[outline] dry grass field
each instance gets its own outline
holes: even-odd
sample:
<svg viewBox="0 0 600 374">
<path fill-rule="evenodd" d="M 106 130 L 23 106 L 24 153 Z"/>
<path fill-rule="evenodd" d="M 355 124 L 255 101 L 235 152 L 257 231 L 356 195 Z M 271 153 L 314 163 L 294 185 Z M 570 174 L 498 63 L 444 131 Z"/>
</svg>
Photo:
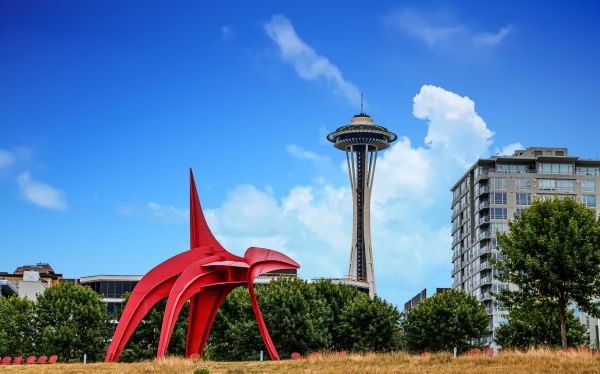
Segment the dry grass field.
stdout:
<svg viewBox="0 0 600 374">
<path fill-rule="evenodd" d="M 427 357 L 413 356 L 404 353 L 352 355 L 342 358 L 326 355 L 320 357 L 297 360 L 286 360 L 278 362 L 218 362 L 172 358 L 160 361 L 152 361 L 130 364 L 69 364 L 18 366 L 1 367 L 0 371 L 8 373 L 143 373 L 193 373 L 196 367 L 204 366 L 208 368 L 210 373 L 279 373 L 283 372 L 318 373 L 435 373 L 459 373 L 463 374 L 482 373 L 600 373 L 600 354 L 582 353 L 565 353 L 561 351 L 536 350 L 525 353 L 506 352 L 493 357 L 479 356 L 474 357 L 462 356 L 455 359 L 448 354 L 435 354 Z"/>
</svg>

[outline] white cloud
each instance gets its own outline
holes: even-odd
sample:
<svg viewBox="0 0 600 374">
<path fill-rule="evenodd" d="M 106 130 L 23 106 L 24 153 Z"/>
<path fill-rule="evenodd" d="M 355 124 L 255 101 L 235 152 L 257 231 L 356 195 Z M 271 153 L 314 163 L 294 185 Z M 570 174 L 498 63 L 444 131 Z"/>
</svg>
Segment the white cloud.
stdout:
<svg viewBox="0 0 600 374">
<path fill-rule="evenodd" d="M 486 124 L 475 110 L 475 103 L 470 99 L 432 85 L 424 85 L 413 100 L 413 113 L 415 117 L 428 121 L 429 125 L 425 141 L 432 149 L 444 154 L 444 157 L 455 159 L 461 166 L 467 166 L 476 158 L 487 153 L 489 146 L 492 142 L 493 132 L 487 128 Z"/>
<path fill-rule="evenodd" d="M 17 177 L 17 183 L 24 198 L 34 204 L 43 208 L 59 210 L 65 210 L 68 208 L 63 192 L 45 183 L 33 180 L 29 172 L 25 171 Z"/>
<path fill-rule="evenodd" d="M 230 40 L 235 38 L 235 29 L 230 25 L 225 25 L 221 27 L 221 34 L 223 39 L 226 40 Z"/>
<path fill-rule="evenodd" d="M 449 203 L 451 198 L 449 188 L 479 156 L 487 156 L 493 135 L 475 109 L 475 103 L 470 99 L 439 87 L 425 85 L 413 99 L 413 112 L 416 117 L 422 119 L 428 128 L 425 146 L 417 147 L 406 137 L 402 137 L 387 150 L 379 154 L 372 198 L 372 235 L 377 285 L 381 295 L 399 305 L 421 288 L 450 286 L 451 246 Z M 246 185 L 235 187 L 220 206 L 205 211 L 208 222 L 215 235 L 227 249 L 239 255 L 249 246 L 265 247 L 285 252 L 301 264 L 300 275 L 305 278 L 344 276 L 348 272 L 352 226 L 352 197 L 348 184 L 337 186 L 322 176 L 309 184 L 298 185 L 283 193 L 280 198 L 269 188 L 262 189 Z M 307 160 L 314 161 L 300 147 L 294 146 L 290 153 Z M 337 173 L 347 171 L 336 169 Z"/>
<path fill-rule="evenodd" d="M 319 155 L 313 152 L 305 150 L 297 145 L 295 144 L 291 144 L 286 146 L 286 150 L 289 154 L 298 159 L 303 159 L 312 161 L 317 162 L 330 162 L 329 158 L 325 156 Z"/>
<path fill-rule="evenodd" d="M 473 37 L 473 41 L 477 44 L 486 45 L 495 45 L 501 42 L 513 29 L 513 25 L 508 25 L 503 27 L 496 33 L 488 33 L 486 32 L 477 34 Z"/>
<path fill-rule="evenodd" d="M 524 149 L 523 145 L 520 143 L 514 143 L 506 145 L 501 149 L 497 148 L 496 149 L 496 155 L 508 156 L 512 156 L 516 150 L 520 150 Z"/>
<path fill-rule="evenodd" d="M 388 24 L 396 27 L 407 33 L 420 39 L 429 46 L 432 47 L 439 43 L 444 41 L 460 32 L 464 30 L 464 26 L 460 25 L 432 25 L 427 18 L 409 9 L 405 9 L 396 13 L 394 13 L 385 18 Z"/>
<path fill-rule="evenodd" d="M 467 49 L 478 49 L 486 47 L 492 47 L 502 42 L 514 29 L 514 25 L 508 25 L 503 27 L 497 32 L 478 32 L 473 30 L 468 26 L 458 21 L 455 16 L 448 12 L 421 12 L 410 9 L 404 9 L 388 15 L 384 19 L 385 24 L 392 28 L 397 29 L 406 34 L 416 38 L 423 42 L 429 47 L 437 50 L 443 48 L 447 50 L 460 49 L 461 53 L 465 53 Z"/>
<path fill-rule="evenodd" d="M 264 25 L 267 34 L 275 43 L 279 49 L 282 59 L 293 66 L 300 77 L 306 80 L 319 80 L 325 82 L 329 88 L 338 94 L 343 95 L 353 106 L 358 106 L 360 101 L 360 91 L 353 83 L 345 79 L 338 67 L 331 62 L 327 57 L 320 55 L 310 46 L 303 41 L 297 34 L 292 24 L 285 16 L 279 15 L 274 15 L 270 21 Z"/>
<path fill-rule="evenodd" d="M 0 168 L 8 167 L 14 163 L 16 158 L 15 157 L 13 153 L 5 150 L 0 149 Z"/>
<path fill-rule="evenodd" d="M 147 208 L 154 218 L 167 222 L 177 223 L 180 222 L 189 222 L 189 209 L 179 209 L 172 206 L 163 206 L 153 202 L 147 203 Z"/>
</svg>

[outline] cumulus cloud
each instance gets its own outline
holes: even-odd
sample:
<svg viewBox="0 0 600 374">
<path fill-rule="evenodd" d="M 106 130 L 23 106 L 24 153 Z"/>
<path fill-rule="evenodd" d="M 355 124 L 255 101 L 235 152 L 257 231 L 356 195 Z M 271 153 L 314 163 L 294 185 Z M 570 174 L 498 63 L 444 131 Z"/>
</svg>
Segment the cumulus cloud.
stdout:
<svg viewBox="0 0 600 374">
<path fill-rule="evenodd" d="M 385 16 L 384 21 L 387 26 L 393 29 L 399 30 L 403 33 L 420 40 L 432 49 L 452 49 L 460 47 L 462 52 L 466 49 L 490 48 L 499 44 L 514 30 L 514 26 L 510 24 L 500 28 L 498 32 L 478 32 L 456 19 L 454 15 L 448 12 L 436 11 L 438 12 L 428 12 L 418 11 L 411 9 L 403 9 Z"/>
<path fill-rule="evenodd" d="M 284 15 L 274 15 L 270 21 L 266 23 L 264 27 L 267 34 L 277 46 L 282 59 L 293 66 L 297 73 L 302 79 L 314 81 L 322 81 L 332 90 L 337 94 L 344 96 L 348 102 L 357 107 L 360 101 L 360 91 L 353 83 L 345 79 L 338 67 L 331 62 L 327 57 L 320 55 L 309 45 L 302 40 L 297 34 L 291 22 Z"/>
<path fill-rule="evenodd" d="M 432 85 L 424 85 L 413 100 L 413 115 L 420 119 L 427 120 L 429 124 L 425 142 L 433 149 L 443 153 L 447 157 L 455 159 L 461 166 L 466 166 L 471 163 L 473 159 L 487 153 L 494 133 L 488 129 L 484 121 L 475 110 L 475 104 L 471 99 Z"/>
<path fill-rule="evenodd" d="M 12 165 L 15 161 L 15 157 L 13 153 L 6 150 L 0 149 L 0 169 Z"/>
<path fill-rule="evenodd" d="M 48 209 L 61 210 L 66 210 L 68 206 L 62 191 L 45 183 L 33 180 L 29 172 L 25 171 L 17 177 L 17 182 L 21 193 L 24 198 L 31 203 L 40 207 Z"/>
<path fill-rule="evenodd" d="M 500 149 L 496 147 L 496 155 L 508 156 L 512 156 L 516 150 L 520 150 L 524 149 L 523 145 L 520 143 L 514 143 L 506 145 Z"/>
<path fill-rule="evenodd" d="M 478 157 L 488 155 L 493 133 L 476 111 L 474 102 L 469 98 L 439 87 L 425 85 L 413 99 L 413 112 L 428 128 L 424 146 L 415 146 L 408 137 L 401 137 L 388 150 L 381 152 L 377 163 L 372 200 L 372 237 L 377 285 L 380 295 L 399 305 L 423 287 L 439 287 L 450 286 L 451 246 L 449 203 L 451 198 L 450 187 Z M 238 186 L 228 192 L 226 200 L 218 206 L 205 211 L 210 226 L 224 246 L 236 254 L 242 254 L 247 247 L 258 246 L 279 250 L 291 256 L 303 266 L 299 274 L 305 278 L 346 276 L 348 269 L 352 227 L 352 195 L 348 184 L 336 185 L 323 176 L 310 183 L 297 185 L 279 195 L 269 188 L 260 189 L 250 185 Z M 292 157 L 313 161 L 315 157 L 297 145 L 287 150 Z M 335 173 L 348 172 L 337 168 Z"/>
</svg>

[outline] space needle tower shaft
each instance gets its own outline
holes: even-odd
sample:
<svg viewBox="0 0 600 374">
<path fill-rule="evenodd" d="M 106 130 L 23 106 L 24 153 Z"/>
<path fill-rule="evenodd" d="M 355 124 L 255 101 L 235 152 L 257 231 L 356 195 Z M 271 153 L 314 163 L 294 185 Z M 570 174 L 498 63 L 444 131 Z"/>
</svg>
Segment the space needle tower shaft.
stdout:
<svg viewBox="0 0 600 374">
<path fill-rule="evenodd" d="M 345 151 L 353 200 L 353 226 L 351 250 L 348 275 L 348 280 L 362 283 L 368 287 L 369 294 L 372 298 L 376 292 L 375 277 L 373 259 L 373 250 L 371 242 L 370 213 L 370 203 L 378 152 L 389 147 L 390 143 L 396 140 L 396 135 L 385 128 L 374 124 L 373 119 L 362 111 L 353 117 L 350 124 L 341 127 L 327 136 L 328 140 L 332 142 L 337 149 Z"/>
</svg>

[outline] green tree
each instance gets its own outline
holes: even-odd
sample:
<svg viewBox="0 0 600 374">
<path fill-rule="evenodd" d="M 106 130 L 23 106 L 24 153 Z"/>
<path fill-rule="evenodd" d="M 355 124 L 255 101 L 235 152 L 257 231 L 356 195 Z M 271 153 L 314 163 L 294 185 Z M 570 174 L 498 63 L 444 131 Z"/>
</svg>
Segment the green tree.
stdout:
<svg viewBox="0 0 600 374">
<path fill-rule="evenodd" d="M 35 342 L 36 338 L 35 321 L 35 303 L 25 298 L 21 298 L 14 296 L 7 298 L 0 296 L 0 357 L 5 356 L 30 355 L 35 353 Z"/>
<path fill-rule="evenodd" d="M 89 360 L 94 361 L 102 358 L 108 338 L 109 317 L 105 305 L 98 294 L 88 287 L 63 283 L 47 288 L 42 294 L 38 295 L 36 306 L 36 326 L 38 333 L 38 342 L 40 346 L 37 351 L 41 354 L 57 354 L 63 361 L 74 361 L 81 360 L 83 353 L 87 354 Z"/>
<path fill-rule="evenodd" d="M 567 308 L 570 303 L 575 303 L 579 309 L 599 318 L 600 312 L 594 299 L 600 296 L 600 224 L 593 210 L 572 199 L 555 199 L 543 201 L 537 200 L 528 208 L 523 211 L 520 218 L 509 222 L 509 233 L 498 233 L 498 241 L 505 256 L 494 264 L 498 270 L 502 281 L 513 283 L 519 287 L 517 291 L 503 290 L 498 299 L 510 309 L 526 304 L 534 300 L 543 300 L 548 299 L 556 303 L 559 315 L 561 344 L 564 349 L 568 347 L 567 326 L 566 320 Z"/>
<path fill-rule="evenodd" d="M 353 351 L 391 351 L 399 348 L 400 336 L 400 332 L 399 328 L 401 315 L 396 307 L 384 300 L 377 297 L 370 299 L 368 295 L 363 293 L 359 293 L 350 302 L 345 305 L 340 314 L 339 321 L 339 325 L 334 325 L 332 330 L 337 331 L 338 346 Z"/>
<path fill-rule="evenodd" d="M 496 330 L 495 342 L 504 348 L 512 348 L 525 349 L 542 346 L 561 347 L 560 330 L 560 317 L 556 302 L 545 300 L 532 302 L 527 305 L 522 305 L 511 310 L 508 319 L 508 323 L 500 326 Z M 566 312 L 567 337 L 570 345 L 576 347 L 585 344 L 587 341 L 585 326 L 576 318 L 571 310 Z"/>
<path fill-rule="evenodd" d="M 156 356 L 164 312 L 165 311 L 167 299 L 165 298 L 158 302 L 148 313 L 140 323 L 132 335 L 122 352 L 119 360 L 125 362 L 132 362 L 151 359 Z M 167 352 L 172 355 L 185 355 L 187 329 L 188 327 L 189 301 L 183 307 L 179 315 L 170 340 Z M 124 296 L 124 306 L 128 302 L 130 294 L 126 293 Z M 121 309 L 119 316 L 123 313 Z"/>
<path fill-rule="evenodd" d="M 272 339 L 281 357 L 288 357 L 293 352 L 305 353 L 325 349 L 331 345 L 330 327 L 331 323 L 331 311 L 325 300 L 316 291 L 314 286 L 304 281 L 280 278 L 271 282 L 269 285 L 256 287 L 257 298 L 266 324 Z M 244 288 L 237 288 L 225 299 L 217 315 L 209 340 L 209 357 L 219 360 L 256 360 L 260 350 L 266 351 L 251 306 L 248 290 Z"/>
<path fill-rule="evenodd" d="M 473 346 L 472 341 L 480 339 L 487 331 L 489 319 L 485 312 L 483 305 L 474 297 L 458 290 L 448 290 L 437 294 L 423 301 L 405 315 L 401 325 L 403 336 L 403 343 L 408 351 L 415 352 L 427 352 L 450 351 L 456 347 L 462 352 Z"/>
<path fill-rule="evenodd" d="M 341 328 L 341 321 L 342 313 L 346 307 L 354 301 L 358 297 L 365 295 L 353 287 L 341 284 L 333 284 L 330 280 L 322 279 L 311 284 L 315 287 L 317 294 L 325 300 L 331 311 L 331 323 L 329 328 L 331 335 L 331 350 L 350 350 L 352 346 L 346 338 L 349 332 L 347 328 Z"/>
</svg>

